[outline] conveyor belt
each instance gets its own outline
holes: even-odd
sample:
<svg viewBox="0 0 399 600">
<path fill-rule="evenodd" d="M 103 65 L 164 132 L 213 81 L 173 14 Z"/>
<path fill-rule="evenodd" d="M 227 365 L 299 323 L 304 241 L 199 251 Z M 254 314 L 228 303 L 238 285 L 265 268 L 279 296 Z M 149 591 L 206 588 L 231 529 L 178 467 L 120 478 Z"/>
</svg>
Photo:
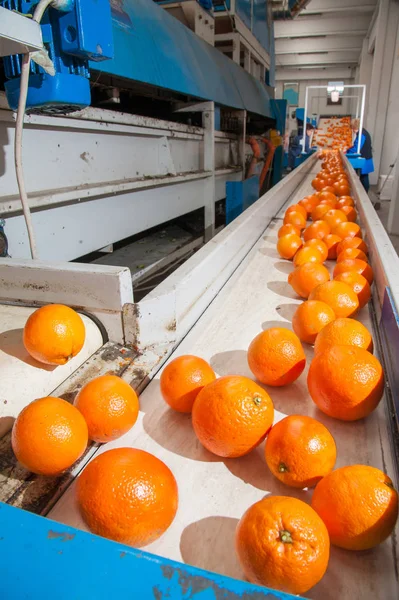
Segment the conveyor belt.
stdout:
<svg viewBox="0 0 399 600">
<path fill-rule="evenodd" d="M 312 493 L 286 487 L 273 478 L 265 463 L 263 444 L 248 456 L 237 459 L 222 460 L 206 451 L 197 440 L 190 423 L 190 417 L 168 410 L 159 393 L 159 372 L 140 397 L 141 410 L 138 422 L 130 432 L 115 442 L 102 447 L 100 452 L 114 447 L 131 446 L 149 451 L 166 462 L 173 472 L 178 482 L 180 498 L 179 510 L 172 526 L 160 539 L 145 549 L 151 552 L 236 578 L 243 578 L 234 550 L 234 533 L 238 520 L 249 506 L 269 493 L 294 496 L 309 502 Z M 276 251 L 277 232 L 285 206 L 179 346 L 169 360 L 181 354 L 196 354 L 208 360 L 218 375 L 239 374 L 253 378 L 247 365 L 246 351 L 252 338 L 263 329 L 276 325 L 291 328 L 292 315 L 300 301 L 287 283 L 287 276 L 293 265 L 280 259 Z M 307 368 L 297 382 L 285 388 L 272 388 L 268 390 L 275 404 L 277 421 L 288 414 L 308 414 L 323 422 L 334 435 L 338 450 L 337 467 L 357 463 L 369 464 L 394 474 L 384 402 L 365 420 L 349 423 L 331 419 L 318 411 L 308 395 L 306 383 Z M 396 540 L 393 536 L 378 547 L 365 553 L 348 552 L 332 548 L 329 568 L 324 578 L 306 597 L 317 600 L 363 600 L 378 598 L 390 600 L 398 597 L 396 553 Z M 75 502 L 75 487 L 73 483 L 47 516 L 57 521 L 85 529 Z M 319 169 L 317 164 L 291 198 L 289 204 L 296 202 L 311 191 L 310 181 Z M 358 318 L 369 328 L 373 327 L 368 308 L 364 308 Z M 306 350 L 308 368 L 314 351 L 307 345 Z"/>
</svg>

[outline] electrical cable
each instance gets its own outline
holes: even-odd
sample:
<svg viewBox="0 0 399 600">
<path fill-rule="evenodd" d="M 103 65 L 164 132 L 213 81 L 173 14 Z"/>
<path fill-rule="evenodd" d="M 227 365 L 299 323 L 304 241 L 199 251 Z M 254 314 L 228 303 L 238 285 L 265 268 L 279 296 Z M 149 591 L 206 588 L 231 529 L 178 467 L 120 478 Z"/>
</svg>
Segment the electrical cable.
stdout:
<svg viewBox="0 0 399 600">
<path fill-rule="evenodd" d="M 16 175 L 24 217 L 26 223 L 32 259 L 38 259 L 37 248 L 28 197 L 26 190 L 23 170 L 22 151 L 23 129 L 29 81 L 30 65 L 31 60 L 30 53 L 25 53 L 22 59 L 20 83 L 20 92 L 17 113 L 15 132 L 15 141 L 14 145 L 15 165 Z M 33 20 L 40 23 L 44 13 L 53 0 L 40 0 L 33 14 Z"/>
</svg>

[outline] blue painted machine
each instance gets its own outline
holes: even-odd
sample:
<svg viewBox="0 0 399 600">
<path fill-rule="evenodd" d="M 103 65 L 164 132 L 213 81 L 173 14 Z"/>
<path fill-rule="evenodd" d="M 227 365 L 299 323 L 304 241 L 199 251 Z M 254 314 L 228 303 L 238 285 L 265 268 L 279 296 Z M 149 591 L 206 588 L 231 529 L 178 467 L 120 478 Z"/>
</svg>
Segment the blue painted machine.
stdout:
<svg viewBox="0 0 399 600">
<path fill-rule="evenodd" d="M 151 0 L 75 0 L 72 9 L 64 13 L 50 8 L 45 16 L 42 27 L 44 42 L 57 73 L 53 77 L 32 61 L 30 82 L 27 103 L 27 111 L 50 113 L 65 113 L 80 109 L 90 104 L 90 74 L 97 71 L 96 80 L 106 77 L 117 77 L 121 87 L 132 83 L 143 84 L 195 99 L 212 100 L 223 106 L 247 111 L 266 118 L 273 118 L 270 107 L 270 90 L 264 85 L 219 51 L 202 40 Z M 5 85 L 9 105 L 15 110 L 19 96 L 20 57 L 14 56 L 4 59 L 7 81 Z M 1 6 L 29 14 L 32 2 L 14 0 L 0 0 Z"/>
</svg>

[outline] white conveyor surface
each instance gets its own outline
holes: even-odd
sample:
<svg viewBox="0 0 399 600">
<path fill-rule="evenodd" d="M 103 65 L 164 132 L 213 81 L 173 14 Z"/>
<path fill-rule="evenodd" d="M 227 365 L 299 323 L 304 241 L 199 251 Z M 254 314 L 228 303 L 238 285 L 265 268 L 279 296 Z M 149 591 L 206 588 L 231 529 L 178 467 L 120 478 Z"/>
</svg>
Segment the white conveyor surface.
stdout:
<svg viewBox="0 0 399 600">
<path fill-rule="evenodd" d="M 86 333 L 85 343 L 78 355 L 62 366 L 54 366 L 41 364 L 30 356 L 24 347 L 22 339 L 24 326 L 28 318 L 36 309 L 31 307 L 8 305 L 2 304 L 0 308 L 0 370 L 1 374 L 0 395 L 0 437 L 10 429 L 14 419 L 25 406 L 35 399 L 49 395 L 95 352 L 103 345 L 102 334 L 94 321 L 85 315 L 81 315 L 85 325 Z"/>
<path fill-rule="evenodd" d="M 244 578 L 235 555 L 234 534 L 238 520 L 249 506 L 269 493 L 296 497 L 309 502 L 313 492 L 286 487 L 271 475 L 264 461 L 264 444 L 245 457 L 223 460 L 207 452 L 194 435 L 189 416 L 175 413 L 166 406 L 159 392 L 159 372 L 140 397 L 141 410 L 138 421 L 132 430 L 120 439 L 101 448 L 100 452 L 116 447 L 130 446 L 149 451 L 164 461 L 173 471 L 179 485 L 179 509 L 174 522 L 164 536 L 144 549 L 150 552 L 235 578 Z M 287 276 L 293 265 L 279 258 L 276 252 L 277 231 L 282 222 L 277 218 L 265 231 L 262 237 L 182 342 L 169 360 L 181 354 L 196 354 L 208 360 L 218 375 L 239 374 L 253 378 L 247 365 L 246 350 L 253 337 L 262 330 L 277 325 L 291 328 L 292 315 L 300 301 L 287 283 Z M 372 465 L 393 473 L 385 413 L 383 402 L 368 419 L 351 423 L 342 422 L 327 417 L 316 408 L 307 393 L 306 376 L 314 350 L 306 344 L 307 368 L 294 385 L 282 388 L 267 388 L 274 402 L 277 421 L 287 414 L 307 414 L 322 421 L 334 435 L 338 448 L 337 466 L 360 463 Z M 392 600 L 399 596 L 395 574 L 395 538 L 392 537 L 375 549 L 362 553 L 352 553 L 332 547 L 329 568 L 323 580 L 305 596 L 315 600 L 368 600 L 377 598 Z M 86 530 L 85 525 L 80 516 L 75 502 L 75 484 L 72 484 L 48 515 L 51 519 Z M 311 191 L 310 182 L 319 166 L 310 173 L 288 203 L 294 203 Z M 360 320 L 370 328 L 371 324 L 367 307 L 361 311 Z"/>
</svg>

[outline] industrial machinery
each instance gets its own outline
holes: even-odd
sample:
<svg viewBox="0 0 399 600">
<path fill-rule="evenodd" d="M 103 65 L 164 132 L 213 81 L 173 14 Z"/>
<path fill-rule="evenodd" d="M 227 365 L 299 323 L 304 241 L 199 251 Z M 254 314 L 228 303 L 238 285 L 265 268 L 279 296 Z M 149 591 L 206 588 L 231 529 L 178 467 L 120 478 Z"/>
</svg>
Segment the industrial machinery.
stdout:
<svg viewBox="0 0 399 600">
<path fill-rule="evenodd" d="M 246 142 L 250 135 L 266 134 L 271 128 L 284 129 L 282 102 L 273 100 L 273 89 L 202 39 L 152 0 L 68 0 L 48 9 L 42 19 L 42 37 L 47 56 L 32 54 L 27 101 L 23 147 L 25 176 L 39 256 L 43 259 L 72 260 L 197 209 L 204 209 L 204 228 L 210 237 L 214 228 L 214 203 L 226 199 L 226 182 L 242 182 L 251 151 Z M 0 120 L 2 180 L 0 199 L 0 213 L 5 220 L 4 230 L 9 242 L 9 254 L 16 258 L 27 258 L 30 252 L 13 166 L 14 120 L 9 107 L 15 110 L 18 104 L 22 56 L 14 54 L 3 58 L 6 98 L 0 96 Z M 29 13 L 32 3 L 27 1 L 1 0 L 2 10 Z M 281 171 L 278 160 L 273 166 L 275 181 Z M 275 58 L 270 54 L 270 66 Z"/>
</svg>

